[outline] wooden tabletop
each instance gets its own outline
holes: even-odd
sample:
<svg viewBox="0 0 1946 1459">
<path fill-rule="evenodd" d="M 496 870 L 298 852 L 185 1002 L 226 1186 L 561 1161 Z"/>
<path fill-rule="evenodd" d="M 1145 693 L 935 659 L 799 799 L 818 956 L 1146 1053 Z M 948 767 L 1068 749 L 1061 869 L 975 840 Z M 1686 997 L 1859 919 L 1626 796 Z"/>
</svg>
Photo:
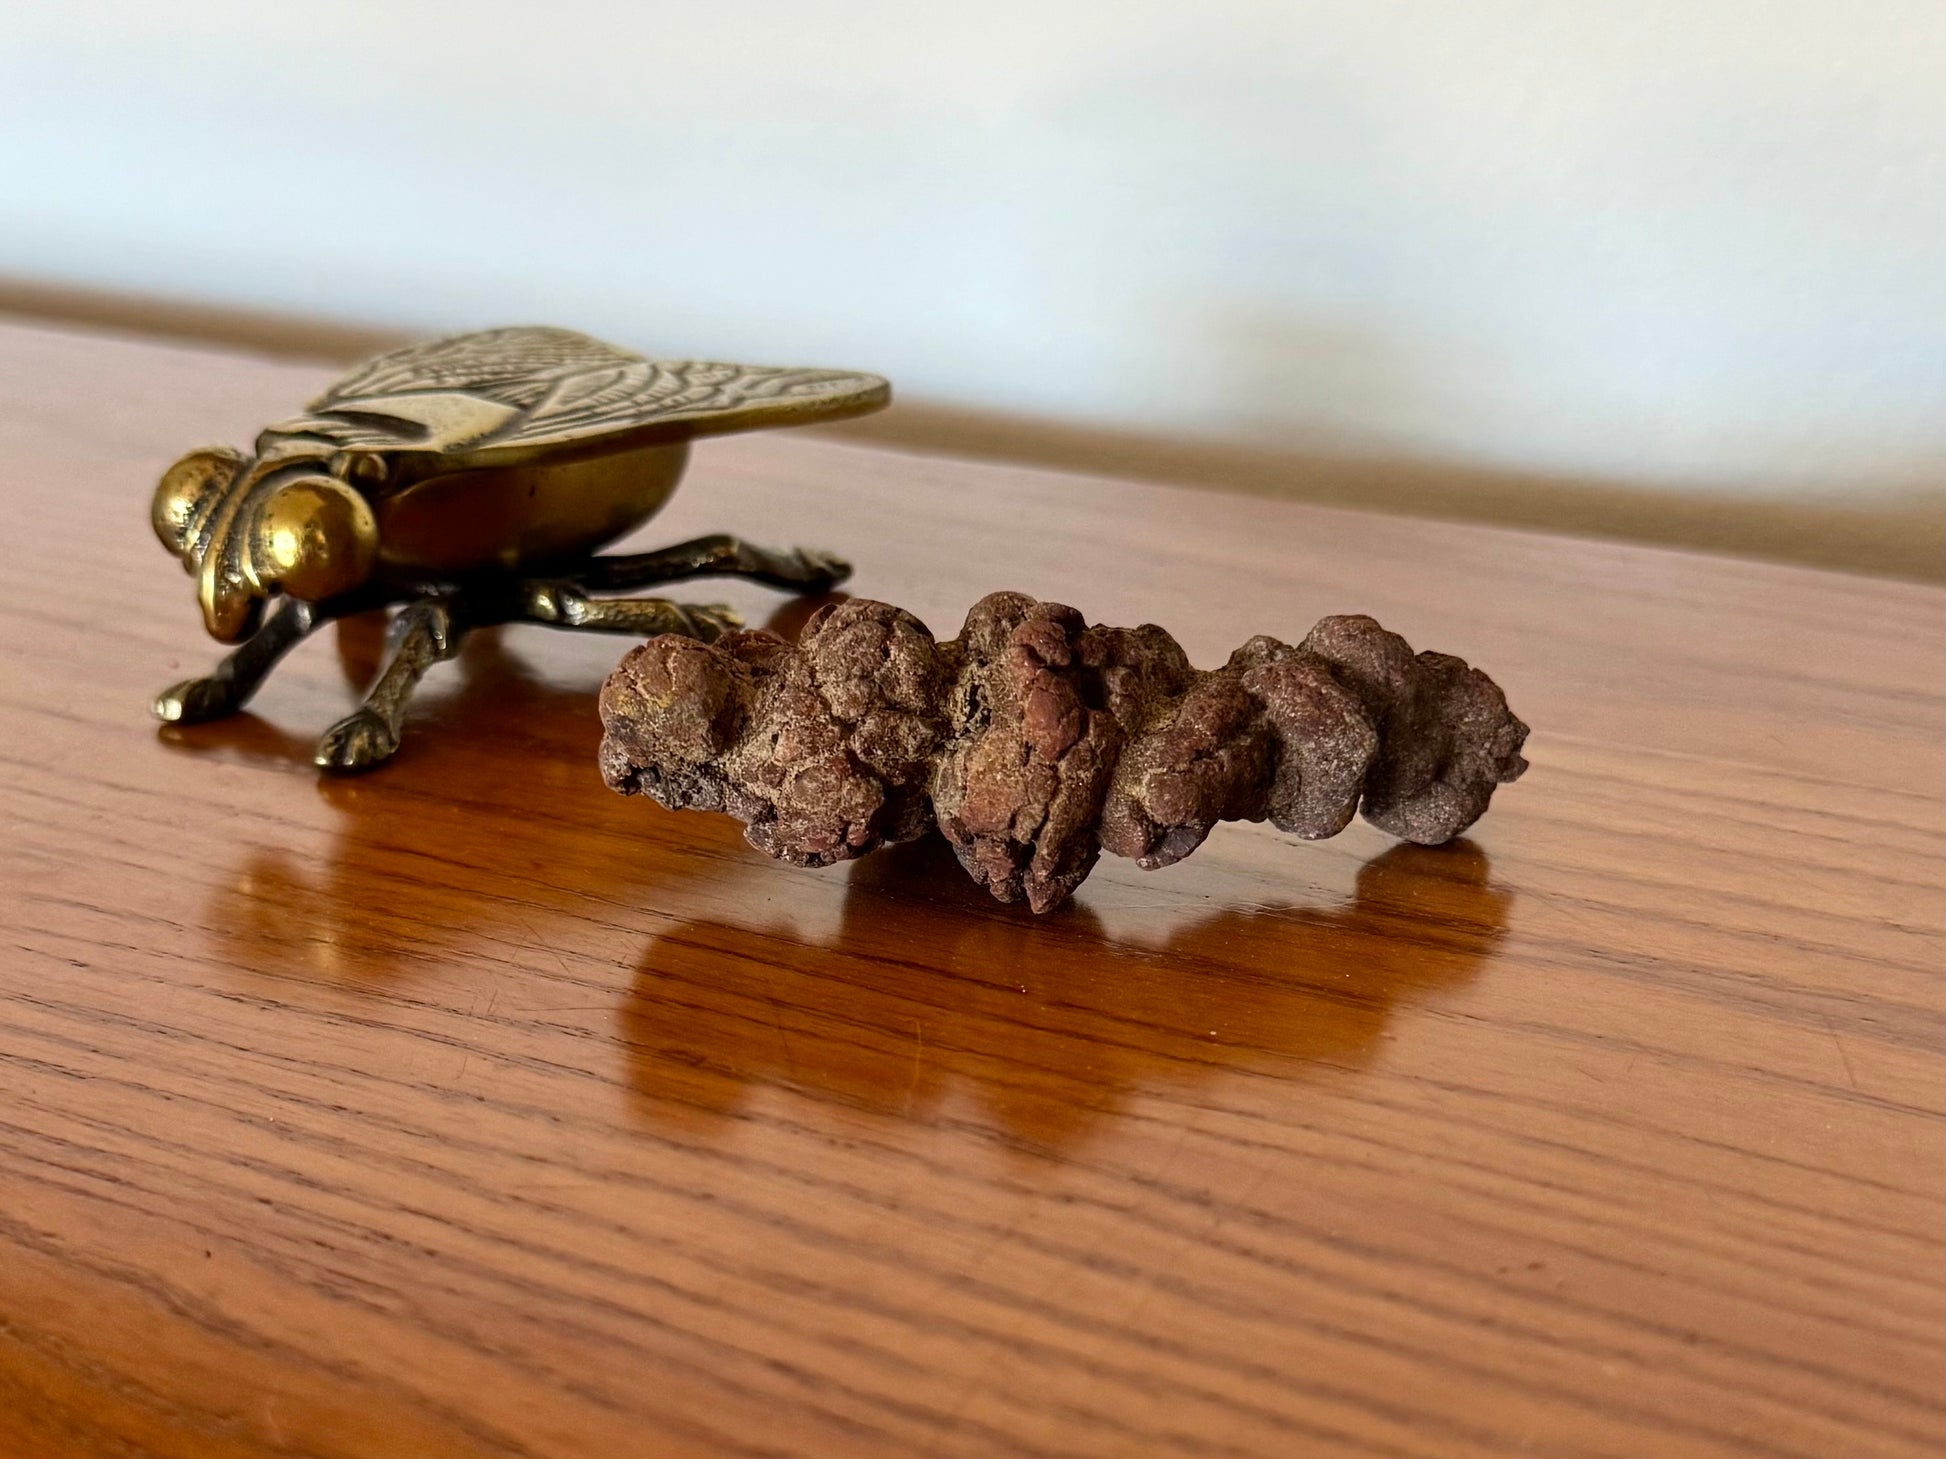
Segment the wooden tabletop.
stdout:
<svg viewBox="0 0 1946 1459">
<path fill-rule="evenodd" d="M 991 902 L 924 846 L 817 872 L 769 863 L 725 820 L 618 798 L 597 777 L 594 690 L 627 643 L 524 628 L 482 635 L 429 682 L 395 763 L 361 780 L 321 780 L 308 761 L 314 736 L 353 704 L 381 645 L 363 622 L 299 651 L 243 718 L 176 732 L 147 719 L 150 694 L 213 660 L 186 579 L 149 536 L 152 480 L 185 446 L 250 439 L 331 373 L 204 351 L 0 328 L 0 497 L 11 515 L 0 600 L 0 912 L 0 1455 L 389 1456 L 1768 1456 L 1795 1459 L 1937 1454 L 1942 1440 L 1942 593 L 1930 588 L 1742 562 L 864 450 L 804 433 L 708 442 L 650 544 L 717 529 L 838 549 L 861 565 L 851 590 L 912 608 L 945 636 L 984 591 L 1015 587 L 1114 623 L 1162 622 L 1206 665 L 1258 631 L 1295 639 L 1321 614 L 1354 611 L 1489 670 L 1532 726 L 1531 771 L 1454 847 L 1404 848 L 1362 825 L 1323 845 L 1230 825 L 1172 870 L 1104 863 L 1069 910 L 1042 918 Z M 734 586 L 723 595 L 760 621 L 778 601 Z"/>
</svg>

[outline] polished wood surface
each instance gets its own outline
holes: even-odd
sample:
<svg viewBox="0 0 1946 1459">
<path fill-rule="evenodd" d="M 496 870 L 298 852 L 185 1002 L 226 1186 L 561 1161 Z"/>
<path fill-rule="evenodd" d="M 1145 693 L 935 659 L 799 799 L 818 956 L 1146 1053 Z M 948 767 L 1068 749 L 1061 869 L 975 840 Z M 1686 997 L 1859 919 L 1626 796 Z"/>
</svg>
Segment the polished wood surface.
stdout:
<svg viewBox="0 0 1946 1459">
<path fill-rule="evenodd" d="M 1942 596 L 1936 589 L 1696 556 L 899 455 L 802 435 L 709 443 L 646 544 L 717 529 L 844 550 L 862 565 L 853 590 L 908 606 L 946 633 L 982 591 L 1012 586 L 1116 623 L 1163 622 L 1206 664 L 1259 630 L 1294 638 L 1322 613 L 1356 610 L 1492 671 L 1534 730 L 1530 771 L 1461 845 L 1402 849 L 1364 826 L 1319 846 L 1233 825 L 1168 872 L 1105 863 L 1069 911 L 1041 919 L 987 901 L 923 847 L 816 873 L 769 864 L 725 821 L 617 798 L 596 777 L 594 688 L 626 644 L 526 629 L 483 635 L 427 685 L 395 763 L 365 780 L 319 781 L 309 747 L 373 672 L 377 631 L 360 622 L 301 650 L 239 720 L 158 731 L 147 696 L 211 660 L 185 578 L 148 536 L 146 498 L 157 471 L 191 443 L 248 440 L 330 372 L 12 326 L 0 330 L 0 494 L 12 524 L 0 597 L 0 910 L 0 1455 L 794 1455 L 1923 1456 L 1942 1444 Z M 722 594 L 760 618 L 778 601 L 737 587 Z"/>
</svg>

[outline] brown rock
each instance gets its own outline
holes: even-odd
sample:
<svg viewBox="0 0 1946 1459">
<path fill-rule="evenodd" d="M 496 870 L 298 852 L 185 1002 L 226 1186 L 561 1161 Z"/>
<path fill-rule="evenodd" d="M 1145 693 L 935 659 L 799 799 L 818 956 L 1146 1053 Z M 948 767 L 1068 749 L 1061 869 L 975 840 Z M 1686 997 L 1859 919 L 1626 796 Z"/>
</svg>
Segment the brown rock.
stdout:
<svg viewBox="0 0 1946 1459">
<path fill-rule="evenodd" d="M 968 873 L 997 897 L 1046 911 L 1070 897 L 1104 849 L 1152 869 L 1183 859 L 1223 820 L 1265 820 L 1307 839 L 1334 836 L 1361 806 L 1368 820 L 1405 840 L 1449 840 L 1485 812 L 1494 788 L 1519 776 L 1526 730 L 1490 679 L 1450 655 L 1421 654 L 1365 616 L 1326 618 L 1295 648 L 1265 636 L 1250 640 L 1220 670 L 1197 672 L 1163 629 L 1090 627 L 1074 609 L 1000 592 L 974 605 L 958 640 L 941 644 L 907 612 L 861 599 L 819 611 L 795 648 L 762 633 L 733 633 L 710 645 L 664 636 L 631 651 L 602 688 L 602 774 L 617 791 L 648 794 L 666 806 L 727 811 L 744 822 L 752 845 L 797 864 L 824 865 L 939 829 Z"/>
</svg>

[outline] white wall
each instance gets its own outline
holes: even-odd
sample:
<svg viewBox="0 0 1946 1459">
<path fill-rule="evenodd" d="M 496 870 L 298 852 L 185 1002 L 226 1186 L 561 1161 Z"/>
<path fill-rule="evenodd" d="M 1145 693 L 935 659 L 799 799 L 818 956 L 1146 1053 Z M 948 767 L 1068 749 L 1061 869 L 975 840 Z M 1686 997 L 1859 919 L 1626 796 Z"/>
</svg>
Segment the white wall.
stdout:
<svg viewBox="0 0 1946 1459">
<path fill-rule="evenodd" d="M 880 368 L 912 396 L 1284 445 L 1373 449 L 1638 482 L 1765 492 L 1903 488 L 1938 479 L 1946 435 L 1946 11 L 1933 0 L 1169 0 L 1030 0 L 510 4 L 500 0 L 196 1 L 13 4 L 0 13 L 0 273 L 421 327 L 529 319 L 570 323 L 655 351 Z"/>
</svg>

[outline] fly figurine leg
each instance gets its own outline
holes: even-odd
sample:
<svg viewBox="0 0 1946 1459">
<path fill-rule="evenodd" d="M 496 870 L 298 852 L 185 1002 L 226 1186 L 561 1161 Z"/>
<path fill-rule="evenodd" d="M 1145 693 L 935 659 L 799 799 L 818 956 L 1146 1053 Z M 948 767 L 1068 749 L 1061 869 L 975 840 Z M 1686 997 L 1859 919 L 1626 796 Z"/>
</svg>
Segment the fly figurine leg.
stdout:
<svg viewBox="0 0 1946 1459">
<path fill-rule="evenodd" d="M 511 619 L 567 629 L 634 634 L 645 638 L 665 634 L 677 634 L 707 642 L 743 625 L 740 616 L 726 605 L 687 605 L 660 598 L 624 599 L 596 599 L 583 590 L 577 573 L 575 580 L 528 580 L 517 585 Z"/>
<path fill-rule="evenodd" d="M 455 657 L 469 629 L 476 625 L 463 614 L 461 598 L 455 595 L 421 597 L 402 609 L 394 625 L 394 643 L 389 660 L 361 707 L 328 729 L 318 743 L 313 761 L 321 768 L 337 771 L 370 769 L 388 759 L 397 749 L 406 704 L 421 678 L 432 665 Z"/>
<path fill-rule="evenodd" d="M 369 603 L 316 603 L 287 598 L 256 633 L 225 657 L 208 676 L 180 682 L 159 694 L 151 706 L 156 717 L 166 722 L 190 724 L 225 717 L 242 709 L 274 667 L 289 650 L 322 625 L 351 611 L 362 611 Z"/>
<path fill-rule="evenodd" d="M 516 586 L 510 618 L 564 628 L 654 636 L 671 632 L 706 642 L 743 625 L 740 616 L 725 605 L 684 605 L 663 598 L 599 599 L 592 593 L 621 591 L 706 576 L 735 576 L 799 594 L 820 594 L 841 582 L 852 572 L 848 562 L 815 549 L 771 549 L 752 544 L 728 534 L 715 534 L 651 552 L 589 559 L 555 579 L 525 581 Z"/>
<path fill-rule="evenodd" d="M 620 591 L 704 576 L 731 576 L 744 578 L 787 591 L 808 595 L 824 592 L 844 581 L 851 573 L 850 564 L 832 554 L 805 548 L 773 549 L 751 544 L 729 534 L 713 534 L 652 552 L 593 558 L 564 575 L 567 581 L 590 591 Z"/>
</svg>

